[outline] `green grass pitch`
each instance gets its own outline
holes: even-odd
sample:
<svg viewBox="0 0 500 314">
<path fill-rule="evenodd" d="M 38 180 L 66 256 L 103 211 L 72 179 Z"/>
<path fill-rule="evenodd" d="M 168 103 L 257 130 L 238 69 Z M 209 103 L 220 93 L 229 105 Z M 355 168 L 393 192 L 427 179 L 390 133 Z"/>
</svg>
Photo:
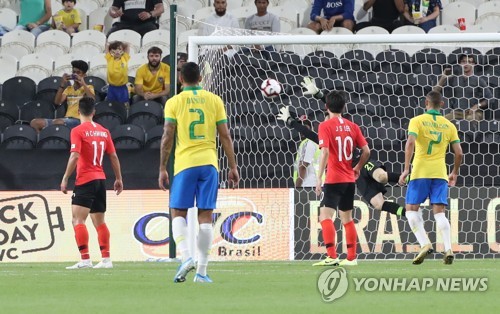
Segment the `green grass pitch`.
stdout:
<svg viewBox="0 0 500 314">
<path fill-rule="evenodd" d="M 360 261 L 358 266 L 346 268 L 349 279 L 349 289 L 343 297 L 330 303 L 323 302 L 317 288 L 317 278 L 326 268 L 311 267 L 311 262 L 216 262 L 209 264 L 209 273 L 214 280 L 213 284 L 192 283 L 193 273 L 189 274 L 186 283 L 174 284 L 172 279 L 177 267 L 176 263 L 139 262 L 135 263 L 115 263 L 115 269 L 64 270 L 70 264 L 54 263 L 36 263 L 28 264 L 2 263 L 0 274 L 0 313 L 72 313 L 137 313 L 141 314 L 162 313 L 361 313 L 498 313 L 498 298 L 500 290 L 500 273 L 497 260 L 484 260 L 456 260 L 453 265 L 444 265 L 438 260 L 428 260 L 420 266 L 411 265 L 411 261 Z M 436 292 L 434 288 L 421 292 L 416 291 L 406 292 L 355 292 L 352 277 L 434 278 L 443 277 L 488 277 L 488 290 L 483 292 Z"/>
</svg>

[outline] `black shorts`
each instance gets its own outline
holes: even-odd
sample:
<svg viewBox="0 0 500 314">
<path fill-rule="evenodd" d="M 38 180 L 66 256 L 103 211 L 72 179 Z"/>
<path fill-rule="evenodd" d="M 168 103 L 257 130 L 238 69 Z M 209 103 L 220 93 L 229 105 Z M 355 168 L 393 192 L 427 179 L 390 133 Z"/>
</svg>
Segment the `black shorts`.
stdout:
<svg viewBox="0 0 500 314">
<path fill-rule="evenodd" d="M 352 210 L 354 206 L 355 183 L 338 183 L 334 184 L 324 184 L 323 189 L 323 196 L 321 201 L 321 205 L 329 208 L 338 209 L 342 211 Z"/>
<path fill-rule="evenodd" d="M 78 185 L 74 187 L 72 198 L 72 204 L 82 206 L 90 209 L 90 213 L 104 213 L 106 210 L 106 191 L 105 182 L 104 178 L 99 180 L 94 180 L 81 185 Z"/>
<path fill-rule="evenodd" d="M 376 169 L 380 168 L 385 170 L 385 168 L 382 164 L 377 161 L 370 160 L 365 164 L 360 173 L 360 175 L 356 183 L 359 192 L 365 201 L 369 203 L 372 198 L 379 193 L 385 194 L 387 191 L 384 184 L 382 184 L 373 179 L 373 173 Z"/>
</svg>

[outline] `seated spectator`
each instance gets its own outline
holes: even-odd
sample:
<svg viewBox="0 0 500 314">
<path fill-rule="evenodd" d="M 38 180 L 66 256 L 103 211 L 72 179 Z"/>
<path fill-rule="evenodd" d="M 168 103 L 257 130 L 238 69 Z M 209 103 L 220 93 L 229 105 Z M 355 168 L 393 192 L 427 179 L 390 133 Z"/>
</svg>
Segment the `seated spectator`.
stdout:
<svg viewBox="0 0 500 314">
<path fill-rule="evenodd" d="M 362 22 L 355 25 L 355 30 L 358 31 L 366 27 L 373 26 L 377 26 L 386 29 L 390 34 L 394 29 L 404 25 L 400 20 L 400 16 L 404 11 L 404 0 L 366 0 L 363 5 L 363 9 L 362 10 L 366 13 L 369 9 L 373 7 L 373 15 L 371 20 L 367 22 Z"/>
<path fill-rule="evenodd" d="M 245 29 L 251 30 L 271 32 L 276 33 L 280 32 L 280 22 L 278 16 L 266 11 L 269 4 L 269 0 L 255 0 L 255 5 L 257 9 L 257 13 L 246 18 L 245 23 Z M 258 49 L 264 49 L 269 51 L 273 51 L 275 49 L 272 45 L 264 47 L 257 45 L 253 48 Z"/>
<path fill-rule="evenodd" d="M 148 32 L 159 28 L 158 19 L 164 11 L 164 8 L 162 0 L 146 0 L 138 1 L 114 0 L 109 10 L 109 15 L 114 18 L 120 17 L 120 21 L 114 23 L 107 35 L 119 30 L 126 29 L 134 30 L 142 36 Z"/>
<path fill-rule="evenodd" d="M 181 69 L 184 63 L 186 63 L 188 59 L 188 55 L 185 53 L 177 53 L 177 87 L 176 92 L 177 94 L 181 92 L 182 90 L 182 84 L 179 79 L 181 75 Z"/>
<path fill-rule="evenodd" d="M 426 33 L 432 28 L 436 26 L 436 21 L 442 9 L 442 5 L 440 0 L 404 0 L 405 2 L 404 16 L 406 21 L 406 25 L 414 25 L 422 28 Z"/>
<path fill-rule="evenodd" d="M 105 57 L 107 61 L 107 80 L 109 85 L 108 88 L 106 100 L 112 102 L 121 102 L 128 106 L 130 96 L 127 84 L 128 82 L 128 62 L 130 59 L 130 44 L 119 41 L 114 41 L 106 45 L 106 53 Z"/>
<path fill-rule="evenodd" d="M 55 97 L 54 103 L 58 106 L 62 105 L 66 100 L 67 104 L 67 110 L 64 118 L 50 119 L 36 118 L 31 121 L 30 125 L 39 132 L 44 128 L 53 124 L 58 125 L 64 125 L 70 128 L 72 128 L 80 124 L 78 109 L 79 100 L 83 97 L 88 97 L 95 99 L 94 87 L 91 85 L 87 85 L 84 79 L 89 67 L 86 61 L 79 60 L 75 60 L 71 62 L 72 68 L 72 74 L 64 74 L 62 77 L 61 84 Z"/>
<path fill-rule="evenodd" d="M 440 92 L 444 89 L 446 94 L 446 89 L 450 87 L 452 97 L 449 98 L 449 107 L 453 110 L 444 116 L 449 119 L 464 119 L 472 121 L 478 121 L 483 119 L 483 111 L 488 108 L 493 100 L 493 92 L 484 79 L 474 74 L 474 68 L 476 64 L 476 60 L 474 56 L 464 54 L 459 56 L 458 61 L 460 66 L 455 68 L 455 73 L 452 73 L 452 68 L 445 68 L 434 90 Z"/>
<path fill-rule="evenodd" d="M 215 13 L 205 19 L 200 23 L 198 35 L 203 36 L 207 36 L 211 35 L 215 31 L 217 27 L 228 28 L 240 28 L 238 21 L 235 17 L 228 13 L 227 12 L 227 0 L 214 0 Z"/>
<path fill-rule="evenodd" d="M 170 93 L 170 66 L 165 63 L 161 62 L 162 49 L 156 47 L 152 47 L 147 50 L 148 63 L 143 65 L 137 69 L 134 86 L 136 95 L 133 98 L 132 104 L 133 103 L 143 100 L 153 100 L 162 104 L 165 105 Z"/>
<path fill-rule="evenodd" d="M 353 14 L 354 10 L 354 0 L 314 0 L 310 16 L 311 22 L 306 26 L 319 34 L 323 31 L 329 31 L 334 27 L 343 27 L 353 31 L 355 22 Z M 323 11 L 323 16 L 321 16 L 321 11 Z"/>
<path fill-rule="evenodd" d="M 74 8 L 75 4 L 76 4 L 76 0 L 62 0 L 62 5 L 63 3 L 64 8 L 60 10 L 53 16 L 52 23 L 52 28 L 64 31 L 70 35 L 74 33 L 79 31 L 79 27 L 81 23 L 80 15 L 78 10 Z"/>
<path fill-rule="evenodd" d="M 48 23 L 52 15 L 51 4 L 51 0 L 21 0 L 20 7 L 20 14 L 18 24 L 14 29 L 17 30 L 24 30 L 29 31 L 36 37 L 43 32 L 49 30 L 50 26 Z"/>
</svg>

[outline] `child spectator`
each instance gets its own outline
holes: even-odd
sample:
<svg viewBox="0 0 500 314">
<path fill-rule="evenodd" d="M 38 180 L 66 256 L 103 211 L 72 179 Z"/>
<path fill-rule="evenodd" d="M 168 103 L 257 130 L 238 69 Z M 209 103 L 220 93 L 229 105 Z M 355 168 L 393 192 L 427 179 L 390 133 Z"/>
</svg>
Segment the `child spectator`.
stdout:
<svg viewBox="0 0 500 314">
<path fill-rule="evenodd" d="M 62 5 L 63 3 L 64 8 L 58 11 L 54 16 L 52 22 L 52 28 L 64 31 L 70 35 L 79 31 L 79 27 L 81 23 L 81 19 L 78 10 L 73 7 L 76 5 L 76 0 L 62 0 Z"/>
<path fill-rule="evenodd" d="M 109 85 L 108 89 L 107 100 L 112 101 L 122 102 L 128 105 L 129 101 L 129 93 L 127 85 L 128 81 L 128 62 L 130 58 L 129 51 L 130 48 L 128 43 L 118 41 L 114 41 L 106 45 L 106 55 L 105 57 L 107 61 L 107 80 Z"/>
</svg>

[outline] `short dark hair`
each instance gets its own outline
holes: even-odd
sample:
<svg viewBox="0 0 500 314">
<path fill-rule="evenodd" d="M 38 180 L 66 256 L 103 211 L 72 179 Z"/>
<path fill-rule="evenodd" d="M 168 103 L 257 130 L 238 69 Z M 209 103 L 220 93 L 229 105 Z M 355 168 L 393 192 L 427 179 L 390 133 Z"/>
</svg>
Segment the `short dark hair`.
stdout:
<svg viewBox="0 0 500 314">
<path fill-rule="evenodd" d="M 72 3 L 76 4 L 76 0 L 63 0 L 61 1 L 63 5 L 65 2 L 74 2 Z"/>
<path fill-rule="evenodd" d="M 199 65 L 193 62 L 187 62 L 182 66 L 181 71 L 181 75 L 183 79 L 184 82 L 188 84 L 197 84 L 199 81 L 200 74 L 200 70 Z"/>
<path fill-rule="evenodd" d="M 188 59 L 188 55 L 185 53 L 180 52 L 178 53 L 177 54 L 177 61 L 181 59 L 183 59 L 185 61 L 189 60 Z"/>
<path fill-rule="evenodd" d="M 119 48 L 124 48 L 124 44 L 120 41 L 114 41 L 109 44 L 109 48 L 107 49 L 111 50 L 115 50 Z"/>
<path fill-rule="evenodd" d="M 475 55 L 461 54 L 460 54 L 458 59 L 458 63 L 461 63 L 464 58 L 468 58 L 466 59 L 472 58 L 475 64 L 477 64 L 477 59 Z"/>
<path fill-rule="evenodd" d="M 434 108 L 439 108 L 441 105 L 442 97 L 441 93 L 440 93 L 436 91 L 430 91 L 426 96 L 427 99 L 429 103 L 431 103 Z"/>
<path fill-rule="evenodd" d="M 95 102 L 93 98 L 87 97 L 82 97 L 79 101 L 79 110 L 81 114 L 85 116 L 89 116 L 94 112 L 95 108 Z"/>
<path fill-rule="evenodd" d="M 89 68 L 89 67 L 87 62 L 82 60 L 75 60 L 71 62 L 72 67 L 78 69 L 84 73 L 88 73 L 87 72 Z"/>
<path fill-rule="evenodd" d="M 147 52 L 147 55 L 152 54 L 158 54 L 162 55 L 162 51 L 163 52 L 159 47 L 154 46 L 150 48 L 149 48 Z"/>
<path fill-rule="evenodd" d="M 329 111 L 333 113 L 341 113 L 344 109 L 346 100 L 345 93 L 346 92 L 340 91 L 330 91 L 326 96 L 326 105 Z"/>
</svg>

